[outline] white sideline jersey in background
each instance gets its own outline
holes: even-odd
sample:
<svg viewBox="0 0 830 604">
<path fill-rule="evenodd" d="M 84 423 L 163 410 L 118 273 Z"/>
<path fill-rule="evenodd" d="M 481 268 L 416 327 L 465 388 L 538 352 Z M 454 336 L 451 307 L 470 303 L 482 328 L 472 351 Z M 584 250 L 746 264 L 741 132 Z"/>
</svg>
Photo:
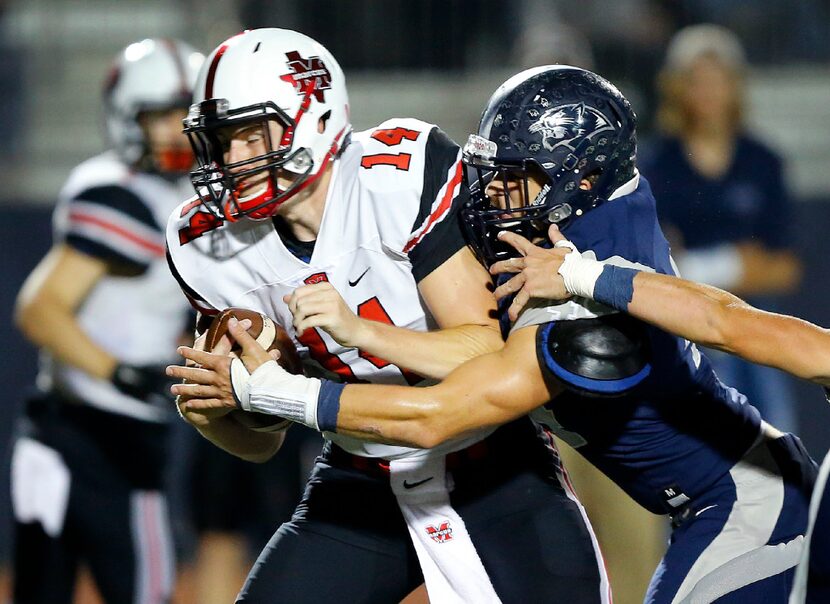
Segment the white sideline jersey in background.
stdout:
<svg viewBox="0 0 830 604">
<path fill-rule="evenodd" d="M 84 253 L 105 260 L 113 269 L 98 281 L 76 313 L 76 317 L 85 333 L 98 345 L 121 361 L 136 365 L 159 364 L 176 361 L 176 346 L 181 335 L 187 329 L 188 305 L 167 265 L 165 257 L 164 226 L 171 211 L 193 192 L 186 179 L 169 180 L 157 175 L 133 171 L 119 160 L 112 151 L 87 160 L 74 169 L 60 193 L 53 220 L 55 242 L 63 242 Z M 147 421 L 166 421 L 171 410 L 148 404 L 121 393 L 109 381 L 96 378 L 74 367 L 59 363 L 48 352 L 42 352 L 38 386 L 45 390 L 55 389 L 78 401 L 104 410 Z"/>
</svg>

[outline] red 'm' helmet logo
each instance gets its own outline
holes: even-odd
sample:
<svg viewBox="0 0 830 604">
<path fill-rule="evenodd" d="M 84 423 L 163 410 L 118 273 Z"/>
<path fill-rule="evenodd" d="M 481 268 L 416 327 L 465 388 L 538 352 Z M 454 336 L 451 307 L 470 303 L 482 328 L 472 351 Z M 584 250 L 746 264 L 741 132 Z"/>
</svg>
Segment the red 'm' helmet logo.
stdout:
<svg viewBox="0 0 830 604">
<path fill-rule="evenodd" d="M 324 91 L 331 88 L 331 73 L 320 58 L 316 56 L 305 59 L 301 57 L 298 51 L 292 51 L 285 54 L 292 73 L 281 75 L 280 79 L 293 85 L 296 92 L 300 95 L 304 94 L 306 80 L 315 78 L 315 86 L 313 94 L 318 102 L 324 102 Z"/>
</svg>

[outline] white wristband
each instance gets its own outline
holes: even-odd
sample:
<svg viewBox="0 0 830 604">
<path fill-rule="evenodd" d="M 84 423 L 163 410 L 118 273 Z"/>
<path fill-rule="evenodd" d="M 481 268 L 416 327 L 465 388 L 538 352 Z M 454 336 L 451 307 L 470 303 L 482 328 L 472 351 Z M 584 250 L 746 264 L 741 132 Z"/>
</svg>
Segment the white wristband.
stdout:
<svg viewBox="0 0 830 604">
<path fill-rule="evenodd" d="M 248 406 L 246 410 L 278 416 L 310 427 L 314 430 L 318 430 L 317 410 L 321 381 L 316 378 L 308 378 L 304 376 L 291 374 L 278 365 L 276 361 L 271 360 L 258 367 L 250 376 L 247 384 L 249 389 Z"/>
<path fill-rule="evenodd" d="M 597 260 L 585 258 L 576 250 L 565 256 L 563 262 L 557 272 L 563 277 L 566 289 L 572 295 L 592 299 L 596 282 L 602 272 L 605 265 Z"/>
<path fill-rule="evenodd" d="M 237 403 L 243 410 L 250 411 L 250 374 L 245 367 L 243 362 L 238 358 L 233 358 L 230 367 L 230 376 L 233 393 Z"/>
</svg>

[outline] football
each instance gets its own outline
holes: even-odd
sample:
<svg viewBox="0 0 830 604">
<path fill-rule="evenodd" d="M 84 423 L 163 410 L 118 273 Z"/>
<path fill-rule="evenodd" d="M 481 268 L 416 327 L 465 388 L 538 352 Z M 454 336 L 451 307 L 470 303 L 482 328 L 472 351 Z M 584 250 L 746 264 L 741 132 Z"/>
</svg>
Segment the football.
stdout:
<svg viewBox="0 0 830 604">
<path fill-rule="evenodd" d="M 248 319 L 253 323 L 248 332 L 266 350 L 278 350 L 280 355 L 277 361 L 286 371 L 296 374 L 302 374 L 302 365 L 296 347 L 287 332 L 268 317 L 254 310 L 239 308 L 227 308 L 212 320 L 206 335 L 205 350 L 212 351 L 221 339 L 228 331 L 228 320 L 233 317 L 239 320 Z M 273 415 L 237 410 L 230 411 L 229 416 L 247 428 L 262 432 L 272 432 L 284 429 L 290 422 Z M 241 347 L 235 342 L 230 352 L 237 354 L 241 352 Z"/>
</svg>

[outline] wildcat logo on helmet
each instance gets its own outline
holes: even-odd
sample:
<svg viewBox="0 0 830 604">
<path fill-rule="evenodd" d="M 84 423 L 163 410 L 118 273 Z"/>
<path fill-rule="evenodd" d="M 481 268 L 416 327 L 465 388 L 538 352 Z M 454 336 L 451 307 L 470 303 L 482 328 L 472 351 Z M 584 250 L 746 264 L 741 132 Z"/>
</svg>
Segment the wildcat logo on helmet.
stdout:
<svg viewBox="0 0 830 604">
<path fill-rule="evenodd" d="M 319 56 L 313 56 L 306 59 L 302 58 L 298 51 L 286 52 L 287 62 L 293 73 L 281 75 L 280 79 L 293 85 L 299 95 L 303 95 L 307 80 L 315 78 L 314 96 L 318 102 L 324 102 L 324 91 L 331 88 L 331 74 Z"/>
<path fill-rule="evenodd" d="M 570 142 L 579 137 L 584 137 L 590 139 L 598 133 L 614 129 L 609 122 L 599 111 L 582 103 L 574 104 L 554 107 L 545 111 L 537 121 L 530 125 L 528 131 L 533 134 L 541 132 L 543 145 L 546 150 L 551 151 L 562 145 L 571 147 Z"/>
</svg>

